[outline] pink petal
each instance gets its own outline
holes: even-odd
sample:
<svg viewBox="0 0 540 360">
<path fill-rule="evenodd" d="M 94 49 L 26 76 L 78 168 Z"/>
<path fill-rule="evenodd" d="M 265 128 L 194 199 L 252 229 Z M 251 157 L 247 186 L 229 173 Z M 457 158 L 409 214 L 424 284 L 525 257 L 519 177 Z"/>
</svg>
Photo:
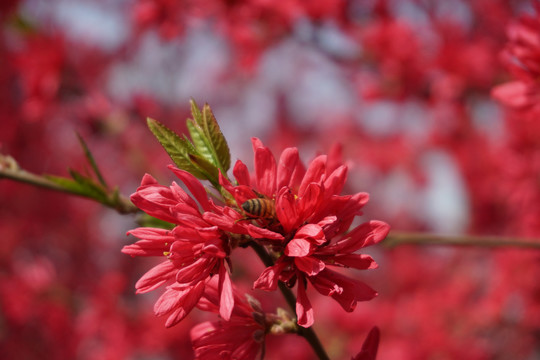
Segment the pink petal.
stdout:
<svg viewBox="0 0 540 360">
<path fill-rule="evenodd" d="M 279 190 L 285 186 L 289 186 L 293 173 L 296 167 L 299 162 L 299 154 L 297 148 L 286 148 L 282 153 L 280 159 L 278 163 L 277 174 L 277 190 Z"/>
<path fill-rule="evenodd" d="M 128 235 L 133 235 L 141 239 L 134 244 L 124 246 L 121 252 L 133 256 L 162 256 L 164 252 L 168 251 L 171 245 L 175 240 L 175 239 L 170 230 L 151 228 L 139 228 L 128 231 Z"/>
<path fill-rule="evenodd" d="M 136 293 L 145 293 L 155 289 L 163 284 L 170 279 L 175 276 L 176 272 L 176 268 L 172 262 L 167 260 L 167 261 L 161 263 L 151 269 L 140 278 L 135 285 L 136 289 L 137 289 Z"/>
<path fill-rule="evenodd" d="M 183 301 L 179 307 L 167 318 L 165 325 L 167 327 L 171 327 L 175 325 L 187 316 L 195 306 L 198 302 L 202 295 L 205 287 L 204 282 L 200 282 L 192 288 L 192 290 L 184 297 Z"/>
<path fill-rule="evenodd" d="M 319 252 L 321 254 L 352 253 L 361 248 L 373 245 L 383 240 L 387 235 L 390 229 L 389 225 L 381 221 L 373 220 L 360 225 L 347 234 L 345 239 L 339 241 L 335 244 L 327 247 L 323 250 Z"/>
<path fill-rule="evenodd" d="M 173 182 L 170 187 L 172 194 L 183 203 L 186 203 L 183 205 L 187 205 L 198 212 L 198 206 L 194 199 L 189 196 L 187 192 L 183 189 L 175 182 Z"/>
<path fill-rule="evenodd" d="M 244 163 L 239 160 L 237 160 L 233 169 L 233 174 L 237 181 L 239 185 L 251 186 L 250 181 L 250 175 L 247 167 Z"/>
<path fill-rule="evenodd" d="M 255 137 L 252 137 L 251 139 L 253 151 L 254 153 L 257 149 L 261 148 L 264 148 L 264 146 L 261 140 Z"/>
<path fill-rule="evenodd" d="M 189 292 L 193 290 L 193 286 L 180 287 L 174 286 L 176 287 L 169 286 L 165 292 L 160 296 L 154 305 L 154 312 L 156 316 L 161 316 L 166 314 L 172 311 L 176 308 L 183 302 L 184 298 Z"/>
<path fill-rule="evenodd" d="M 296 166 L 291 177 L 288 187 L 292 189 L 298 194 L 298 190 L 304 177 L 306 173 L 306 170 L 304 164 L 300 161 L 299 161 Z"/>
<path fill-rule="evenodd" d="M 313 245 L 309 241 L 303 238 L 293 238 L 287 245 L 284 252 L 287 256 L 296 257 L 301 257 L 309 255 L 312 251 L 311 246 Z"/>
<path fill-rule="evenodd" d="M 146 240 L 157 241 L 167 241 L 171 242 L 175 240 L 170 230 L 158 228 L 142 227 L 137 228 L 128 231 L 127 234 L 135 236 L 140 239 Z"/>
<path fill-rule="evenodd" d="M 275 203 L 276 215 L 280 223 L 283 227 L 285 232 L 287 233 L 297 226 L 300 220 L 298 216 L 295 198 L 291 191 L 287 188 L 283 187 L 285 188 L 281 188 L 277 195 Z"/>
<path fill-rule="evenodd" d="M 209 321 L 205 321 L 207 322 L 200 323 L 192 327 L 190 331 L 190 338 L 192 342 L 196 341 L 200 338 L 209 333 L 216 330 L 217 328 L 215 323 Z"/>
<path fill-rule="evenodd" d="M 298 269 L 304 273 L 309 276 L 314 276 L 321 272 L 321 271 L 325 269 L 325 263 L 318 259 L 311 257 L 300 257 L 295 259 L 295 264 Z"/>
<path fill-rule="evenodd" d="M 234 307 L 234 301 L 233 290 L 231 280 L 228 272 L 223 263 L 220 267 L 219 276 L 219 283 L 220 303 L 219 311 L 220 315 L 224 320 L 229 321 L 232 311 Z"/>
<path fill-rule="evenodd" d="M 504 104 L 508 106 L 515 107 L 524 107 L 532 105 L 531 99 L 531 95 L 532 91 L 530 86 L 521 81 L 514 81 L 499 85 L 493 88 L 491 93 L 492 97 Z"/>
<path fill-rule="evenodd" d="M 164 252 L 169 251 L 170 243 L 166 241 L 161 242 L 155 241 L 141 240 L 133 244 L 124 246 L 121 251 L 123 253 L 132 256 L 162 256 Z"/>
<path fill-rule="evenodd" d="M 175 223 L 175 218 L 171 212 L 171 208 L 179 202 L 173 198 L 171 190 L 167 187 L 159 185 L 154 185 L 156 186 L 141 187 L 130 197 L 131 201 L 140 209 L 152 216 L 170 223 Z"/>
<path fill-rule="evenodd" d="M 301 327 L 307 328 L 313 325 L 314 321 L 314 314 L 312 306 L 310 302 L 307 297 L 307 296 L 303 282 L 299 280 L 298 282 L 297 293 L 296 312 L 298 325 L 303 326 Z"/>
<path fill-rule="evenodd" d="M 362 346 L 360 353 L 354 356 L 352 360 L 375 360 L 377 355 L 380 338 L 380 332 L 378 328 L 374 326 L 368 334 Z"/>
<path fill-rule="evenodd" d="M 181 284 L 189 284 L 195 281 L 201 281 L 207 278 L 210 274 L 212 269 L 215 262 L 213 259 L 206 257 L 201 257 L 194 262 L 177 270 L 176 277 L 176 281 Z"/>
<path fill-rule="evenodd" d="M 311 183 L 315 183 L 319 184 L 323 180 L 323 176 L 325 172 L 326 160 L 327 159 L 326 155 L 320 155 L 313 160 L 310 164 L 300 186 L 298 193 L 299 196 L 302 197 L 307 186 Z"/>
<path fill-rule="evenodd" d="M 246 227 L 248 234 L 257 239 L 279 240 L 280 241 L 284 240 L 284 236 L 280 234 L 267 229 L 258 227 L 252 224 L 248 224 Z"/>
<path fill-rule="evenodd" d="M 303 226 L 296 232 L 295 237 L 302 238 L 309 238 L 311 242 L 315 243 L 315 244 L 319 245 L 326 242 L 325 236 L 322 228 L 317 224 L 307 224 Z"/>
<path fill-rule="evenodd" d="M 350 267 L 361 270 L 370 269 L 374 269 L 378 267 L 377 263 L 373 259 L 371 256 L 363 254 L 350 254 L 348 255 L 339 255 L 333 258 L 336 262 L 341 264 L 347 267 Z"/>
<path fill-rule="evenodd" d="M 146 172 L 141 181 L 141 186 L 156 185 L 158 185 L 158 183 L 156 179 L 151 175 L 147 173 Z"/>
<path fill-rule="evenodd" d="M 229 193 L 233 194 L 234 190 L 234 186 L 231 183 L 227 178 L 227 177 L 222 174 L 220 170 L 219 175 L 219 182 L 221 186 L 226 189 Z"/>
<path fill-rule="evenodd" d="M 187 171 L 182 170 L 170 165 L 169 167 L 175 174 L 186 186 L 189 190 L 193 196 L 199 203 L 205 211 L 209 211 L 213 209 L 213 207 L 208 198 L 207 192 L 204 187 L 198 179 Z"/>
<path fill-rule="evenodd" d="M 377 296 L 377 292 L 363 282 L 352 279 L 326 268 L 326 269 L 317 275 L 318 276 L 308 278 L 315 288 L 322 294 L 330 294 L 334 300 L 338 302 L 345 311 L 350 312 L 354 310 L 358 301 L 367 301 L 372 299 Z M 341 291 L 332 291 L 337 288 Z"/>
<path fill-rule="evenodd" d="M 325 193 L 328 194 L 337 194 L 341 193 L 347 177 L 348 168 L 344 164 L 332 172 L 332 174 L 326 179 L 324 183 Z"/>
<path fill-rule="evenodd" d="M 196 204 L 192 199 L 193 205 L 185 203 L 179 203 L 177 204 L 172 208 L 174 213 L 179 213 L 175 215 L 181 214 L 184 215 L 189 215 L 193 216 L 197 218 L 201 218 L 201 214 Z"/>
<path fill-rule="evenodd" d="M 309 183 L 306 187 L 302 196 L 298 200 L 297 204 L 299 215 L 302 221 L 310 217 L 314 212 L 318 210 L 318 206 L 320 202 L 322 193 L 321 186 L 315 183 Z"/>
<path fill-rule="evenodd" d="M 260 289 L 268 291 L 275 291 L 278 285 L 279 276 L 284 269 L 288 265 L 283 262 L 278 262 L 278 263 L 265 269 L 254 283 L 253 288 L 256 289 Z"/>
<path fill-rule="evenodd" d="M 225 231 L 228 231 L 237 233 L 241 233 L 243 228 L 240 226 L 236 220 L 239 220 L 243 218 L 240 214 L 231 209 L 230 215 L 226 216 L 225 215 L 221 216 L 217 214 L 210 212 L 205 212 L 203 215 L 203 219 L 210 224 L 214 225 Z"/>
<path fill-rule="evenodd" d="M 274 196 L 276 184 L 276 162 L 274 157 L 271 152 L 268 148 L 257 148 L 255 151 L 255 171 L 257 183 L 258 190 L 269 198 L 273 198 Z"/>
</svg>

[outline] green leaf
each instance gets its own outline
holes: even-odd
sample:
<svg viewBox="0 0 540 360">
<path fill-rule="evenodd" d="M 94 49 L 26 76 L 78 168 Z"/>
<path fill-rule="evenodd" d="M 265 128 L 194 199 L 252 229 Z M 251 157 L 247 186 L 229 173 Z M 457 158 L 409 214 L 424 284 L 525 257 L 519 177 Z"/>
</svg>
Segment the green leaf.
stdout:
<svg viewBox="0 0 540 360">
<path fill-rule="evenodd" d="M 224 174 L 230 167 L 230 151 L 227 142 L 209 105 L 205 104 L 203 109 L 204 129 L 205 132 L 212 145 L 221 166 L 219 166 Z"/>
<path fill-rule="evenodd" d="M 193 117 L 193 118 L 197 124 L 201 124 L 203 120 L 203 117 L 201 112 L 198 106 L 194 100 L 192 99 L 190 99 L 191 112 Z"/>
<path fill-rule="evenodd" d="M 148 117 L 147 122 L 149 128 L 171 158 L 178 168 L 188 171 L 199 179 L 207 179 L 207 175 L 190 160 L 190 154 L 193 154 L 194 147 L 187 140 L 183 139 L 174 132 L 158 121 Z"/>
<path fill-rule="evenodd" d="M 225 174 L 230 166 L 230 151 L 223 133 L 222 133 L 209 105 L 205 104 L 201 113 L 195 101 L 191 99 L 191 106 L 193 118 L 187 121 L 187 126 L 194 144 L 199 154 L 217 167 Z"/>
<path fill-rule="evenodd" d="M 86 157 L 94 173 L 99 181 L 103 186 L 103 187 L 108 188 L 108 186 L 97 165 L 97 164 L 86 143 L 80 134 L 77 133 L 77 136 Z"/>
<path fill-rule="evenodd" d="M 213 154 L 210 150 L 210 146 L 208 142 L 205 137 L 203 130 L 196 124 L 194 120 L 188 119 L 186 123 L 187 127 L 196 150 L 192 153 L 197 153 L 211 163 L 217 168 L 219 166 L 219 162 L 215 159 Z"/>
<path fill-rule="evenodd" d="M 108 201 L 107 194 L 103 188 L 99 185 L 95 183 L 90 179 L 84 176 L 77 172 L 70 170 L 73 179 L 51 175 L 44 175 L 45 178 L 55 183 L 63 188 L 67 191 L 86 197 L 95 199 L 105 204 Z"/>
<path fill-rule="evenodd" d="M 195 154 L 191 154 L 189 155 L 191 162 L 197 166 L 208 175 L 207 179 L 209 180 L 214 184 L 219 183 L 219 177 L 218 168 L 216 167 L 211 163 L 203 157 Z"/>
</svg>

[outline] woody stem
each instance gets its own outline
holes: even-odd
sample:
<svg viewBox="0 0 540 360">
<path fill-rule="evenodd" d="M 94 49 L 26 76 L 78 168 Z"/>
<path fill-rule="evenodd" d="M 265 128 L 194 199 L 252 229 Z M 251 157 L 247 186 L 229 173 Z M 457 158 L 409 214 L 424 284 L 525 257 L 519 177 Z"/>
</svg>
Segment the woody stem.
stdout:
<svg viewBox="0 0 540 360">
<path fill-rule="evenodd" d="M 78 196 L 94 200 L 104 205 L 114 209 L 121 214 L 137 213 L 139 210 L 129 199 L 119 194 L 116 194 L 110 190 L 105 199 L 95 197 L 92 193 L 85 192 L 80 189 L 71 187 L 57 183 L 49 179 L 45 176 L 41 176 L 24 170 L 16 168 L 12 169 L 5 166 L 0 162 L 0 180 L 4 178 L 27 184 L 34 186 Z M 1 153 L 0 155 L 0 161 L 2 160 Z M 69 181 L 71 179 L 65 178 Z"/>
<path fill-rule="evenodd" d="M 535 249 L 540 249 L 540 239 L 523 239 L 506 237 L 486 236 L 479 236 L 463 235 L 451 236 L 421 233 L 409 233 L 405 232 L 391 231 L 382 244 L 390 248 L 402 245 L 444 245 L 486 247 L 516 247 Z"/>
<path fill-rule="evenodd" d="M 298 334 L 306 339 L 320 360 L 328 360 L 330 359 L 312 327 L 306 328 L 298 327 Z M 274 262 L 272 258 L 268 253 L 263 246 L 253 241 L 252 240 L 249 244 L 255 251 L 259 257 L 267 267 L 273 266 Z M 278 285 L 284 297 L 292 311 L 296 314 L 296 298 L 290 289 L 283 283 L 279 281 Z"/>
</svg>

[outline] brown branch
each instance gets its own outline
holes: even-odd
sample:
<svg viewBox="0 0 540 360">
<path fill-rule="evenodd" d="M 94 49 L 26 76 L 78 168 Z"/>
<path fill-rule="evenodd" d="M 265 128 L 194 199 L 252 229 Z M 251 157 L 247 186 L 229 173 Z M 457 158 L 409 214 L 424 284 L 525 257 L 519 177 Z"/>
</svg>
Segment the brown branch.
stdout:
<svg viewBox="0 0 540 360">
<path fill-rule="evenodd" d="M 27 184 L 52 190 L 66 193 L 95 200 L 113 209 L 122 214 L 135 213 L 140 210 L 127 198 L 119 194 L 109 193 L 105 202 L 95 198 L 83 192 L 80 192 L 74 189 L 70 189 L 52 181 L 43 176 L 40 176 L 19 168 L 15 161 L 10 157 L 5 157 L 0 155 L 0 179 L 4 178 Z"/>
<path fill-rule="evenodd" d="M 452 246 L 485 247 L 510 247 L 536 249 L 540 250 L 540 239 L 528 239 L 509 237 L 487 236 L 457 235 L 442 235 L 423 233 L 412 233 L 395 231 L 391 231 L 382 244 L 390 248 L 402 245 L 429 245 Z"/>
</svg>

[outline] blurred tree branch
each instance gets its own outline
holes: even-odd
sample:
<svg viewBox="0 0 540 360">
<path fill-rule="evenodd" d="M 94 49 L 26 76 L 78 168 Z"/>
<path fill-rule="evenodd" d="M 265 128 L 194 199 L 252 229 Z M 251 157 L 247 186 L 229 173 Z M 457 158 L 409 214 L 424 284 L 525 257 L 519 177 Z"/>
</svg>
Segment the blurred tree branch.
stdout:
<svg viewBox="0 0 540 360">
<path fill-rule="evenodd" d="M 120 194 L 117 189 L 110 189 L 94 182 L 89 178 L 72 171 L 72 175 L 73 179 L 46 175 L 37 175 L 20 168 L 16 161 L 10 156 L 0 154 L 0 179 L 4 178 L 48 189 L 71 194 L 95 200 L 106 206 L 111 208 L 122 214 L 135 213 L 139 211 L 128 198 Z"/>
<path fill-rule="evenodd" d="M 540 249 L 540 239 L 528 239 L 509 237 L 487 236 L 457 235 L 441 235 L 425 233 L 414 233 L 395 231 L 391 231 L 387 237 L 382 243 L 386 247 L 391 248 L 402 245 L 433 245 L 454 246 L 497 247 L 512 247 Z"/>
</svg>

